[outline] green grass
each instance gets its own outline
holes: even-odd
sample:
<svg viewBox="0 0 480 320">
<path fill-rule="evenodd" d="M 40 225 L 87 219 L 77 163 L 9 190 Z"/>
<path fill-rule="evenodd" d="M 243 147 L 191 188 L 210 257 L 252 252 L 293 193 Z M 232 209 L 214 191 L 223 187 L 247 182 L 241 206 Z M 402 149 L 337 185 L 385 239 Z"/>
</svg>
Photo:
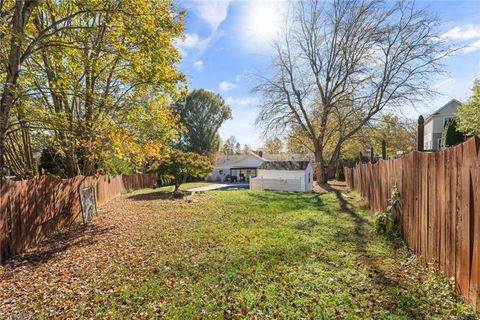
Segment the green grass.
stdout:
<svg viewBox="0 0 480 320">
<path fill-rule="evenodd" d="M 373 232 L 371 213 L 360 206 L 355 194 L 330 193 L 325 195 L 256 191 L 226 191 L 197 195 L 194 203 L 171 201 L 167 209 L 162 205 L 149 205 L 148 210 L 170 210 L 168 214 L 179 219 L 171 229 L 156 228 L 154 220 L 146 232 L 138 235 L 136 241 L 143 249 L 151 252 L 141 266 L 125 263 L 110 273 L 109 283 L 119 288 L 97 298 L 97 314 L 121 318 L 129 318 L 135 315 L 141 318 L 194 319 L 222 318 L 227 319 L 454 319 L 475 319 L 475 314 L 453 292 L 453 286 L 432 269 L 427 268 L 411 255 L 397 236 L 381 236 Z M 132 268 L 139 268 L 139 273 L 127 278 L 132 272 Z"/>
<path fill-rule="evenodd" d="M 6 265 L 0 278 L 0 319 L 289 319 L 476 319 L 477 315 L 455 295 L 453 285 L 434 270 L 425 266 L 412 255 L 398 236 L 377 235 L 373 230 L 373 215 L 362 207 L 355 193 L 308 194 L 267 191 L 216 191 L 201 193 L 185 199 L 172 200 L 169 193 L 159 189 L 139 191 L 121 196 L 101 207 L 92 224 L 87 227 L 71 228 L 55 241 L 46 241 L 37 251 L 16 259 Z"/>
<path fill-rule="evenodd" d="M 188 182 L 190 183 L 185 183 L 181 185 L 180 186 L 180 190 L 184 191 L 195 188 L 200 187 L 207 186 L 213 184 L 215 184 L 211 182 Z M 159 190 L 169 192 L 173 192 L 174 188 L 174 186 L 164 186 L 166 187 L 161 187 L 157 189 Z"/>
</svg>

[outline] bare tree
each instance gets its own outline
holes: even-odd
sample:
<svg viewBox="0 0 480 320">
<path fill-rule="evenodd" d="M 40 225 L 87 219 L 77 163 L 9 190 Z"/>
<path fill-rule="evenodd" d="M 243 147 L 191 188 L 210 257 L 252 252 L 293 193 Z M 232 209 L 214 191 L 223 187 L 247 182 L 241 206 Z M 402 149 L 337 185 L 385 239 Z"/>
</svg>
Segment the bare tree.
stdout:
<svg viewBox="0 0 480 320">
<path fill-rule="evenodd" d="M 414 3 L 405 1 L 393 2 L 381 0 L 336 0 L 332 2 L 312 0 L 296 2 L 292 15 L 287 18 L 285 28 L 278 40 L 274 42 L 275 53 L 272 60 L 273 76 L 260 76 L 254 91 L 262 95 L 263 100 L 257 121 L 267 131 L 287 132 L 293 129 L 303 131 L 313 146 L 316 165 L 317 182 L 326 183 L 325 167 L 334 165 L 339 156 L 342 144 L 356 133 L 378 113 L 385 109 L 412 105 L 427 95 L 434 93 L 429 86 L 431 76 L 442 71 L 441 60 L 453 51 L 436 32 L 439 21 L 423 10 L 417 9 Z M 326 160 L 325 146 L 333 141 L 335 146 Z"/>
</svg>

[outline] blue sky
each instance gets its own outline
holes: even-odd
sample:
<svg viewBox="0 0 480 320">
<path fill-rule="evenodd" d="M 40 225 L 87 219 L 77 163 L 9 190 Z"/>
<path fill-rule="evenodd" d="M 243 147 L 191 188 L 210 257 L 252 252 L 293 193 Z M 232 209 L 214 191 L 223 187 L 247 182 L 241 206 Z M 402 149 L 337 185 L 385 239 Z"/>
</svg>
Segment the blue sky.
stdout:
<svg viewBox="0 0 480 320">
<path fill-rule="evenodd" d="M 286 2 L 279 0 L 218 0 L 200 0 L 190 1 L 180 0 L 179 6 L 187 11 L 186 24 L 186 39 L 179 46 L 184 58 L 179 66 L 187 76 L 190 89 L 203 88 L 220 94 L 231 107 L 233 112 L 233 118 L 222 125 L 220 135 L 225 139 L 233 134 L 241 144 L 249 144 L 254 148 L 262 146 L 263 138 L 261 129 L 255 127 L 255 119 L 257 115 L 259 98 L 251 93 L 251 89 L 254 84 L 251 74 L 264 74 L 268 73 L 271 50 L 269 44 L 281 22 L 282 11 L 286 9 Z M 442 20 L 441 33 L 453 43 L 463 43 L 471 46 L 444 61 L 447 73 L 432 80 L 432 86 L 442 94 L 414 108 L 406 107 L 400 111 L 403 116 L 415 119 L 421 114 L 427 115 L 453 98 L 463 101 L 468 99 L 473 80 L 480 77 L 480 1 L 438 1 L 416 1 L 417 6 L 426 8 Z"/>
</svg>

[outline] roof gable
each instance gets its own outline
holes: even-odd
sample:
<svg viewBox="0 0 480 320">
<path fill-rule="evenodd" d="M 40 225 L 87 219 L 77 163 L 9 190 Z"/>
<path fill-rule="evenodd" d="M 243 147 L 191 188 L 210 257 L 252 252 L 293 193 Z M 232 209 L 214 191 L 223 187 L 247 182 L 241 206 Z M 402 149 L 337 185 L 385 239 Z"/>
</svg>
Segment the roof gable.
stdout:
<svg viewBox="0 0 480 320">
<path fill-rule="evenodd" d="M 459 101 L 455 99 L 452 99 L 444 105 L 438 109 L 430 115 L 429 115 L 425 121 L 430 121 L 433 117 L 441 114 L 449 108 L 453 108 L 455 111 L 452 113 L 456 113 L 458 108 L 462 103 Z M 449 114 L 452 112 L 448 112 Z"/>
<path fill-rule="evenodd" d="M 265 153 L 264 152 L 263 157 L 266 161 L 306 161 L 311 160 L 312 156 L 310 155 L 303 154 L 285 153 L 271 154 Z"/>
</svg>

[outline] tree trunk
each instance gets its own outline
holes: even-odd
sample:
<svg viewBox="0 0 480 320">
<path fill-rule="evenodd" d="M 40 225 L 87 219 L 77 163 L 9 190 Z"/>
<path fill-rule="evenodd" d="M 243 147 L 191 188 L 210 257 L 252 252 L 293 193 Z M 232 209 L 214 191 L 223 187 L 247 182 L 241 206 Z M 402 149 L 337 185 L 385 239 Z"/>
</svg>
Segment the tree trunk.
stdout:
<svg viewBox="0 0 480 320">
<path fill-rule="evenodd" d="M 172 192 L 177 193 L 181 184 L 181 182 L 177 180 L 176 182 L 175 180 L 174 191 Z"/>
<path fill-rule="evenodd" d="M 0 187 L 1 185 L 1 181 L 2 181 L 5 174 L 5 153 L 6 135 L 8 127 L 8 117 L 3 114 L 3 113 L 4 112 L 0 113 Z"/>
<path fill-rule="evenodd" d="M 78 175 L 79 175 L 79 171 L 78 164 L 76 158 L 75 149 L 73 145 L 73 142 L 67 141 L 66 143 L 67 145 L 65 149 L 65 165 L 68 177 L 74 177 Z"/>
<path fill-rule="evenodd" d="M 315 165 L 314 167 L 316 179 L 317 183 L 321 185 L 327 183 L 327 176 L 324 167 L 325 163 L 323 155 L 323 150 L 317 147 L 314 154 L 315 158 Z"/>
<path fill-rule="evenodd" d="M 40 2 L 33 0 L 17 0 L 15 3 L 15 7 L 12 22 L 12 37 L 10 43 L 10 51 L 8 55 L 7 74 L 0 100 L 0 180 L 3 178 L 5 161 L 4 160 L 5 154 L 6 132 L 7 134 L 10 112 L 13 106 L 17 89 L 19 75 L 20 71 L 22 54 L 22 42 L 25 36 L 24 33 L 26 25 L 30 17 L 32 11 Z"/>
</svg>

